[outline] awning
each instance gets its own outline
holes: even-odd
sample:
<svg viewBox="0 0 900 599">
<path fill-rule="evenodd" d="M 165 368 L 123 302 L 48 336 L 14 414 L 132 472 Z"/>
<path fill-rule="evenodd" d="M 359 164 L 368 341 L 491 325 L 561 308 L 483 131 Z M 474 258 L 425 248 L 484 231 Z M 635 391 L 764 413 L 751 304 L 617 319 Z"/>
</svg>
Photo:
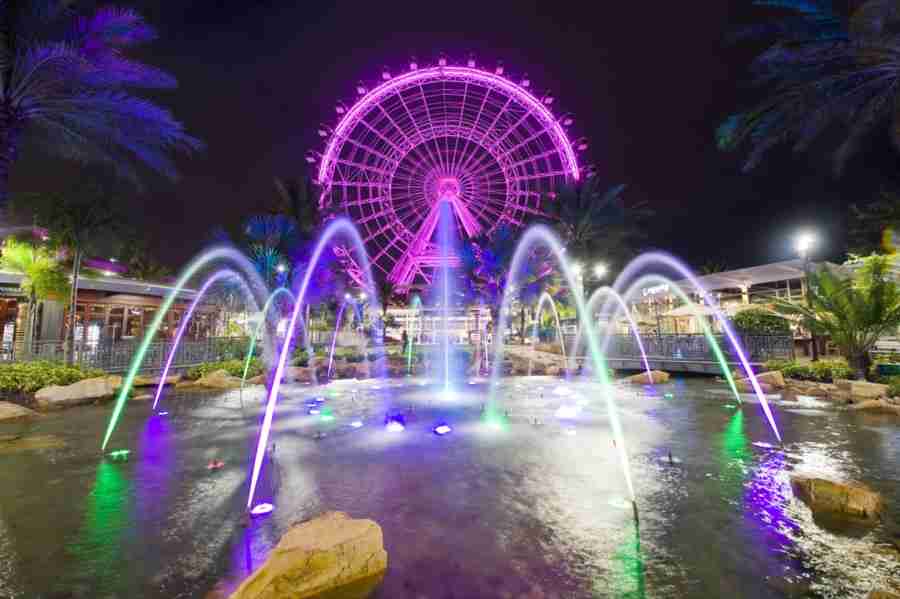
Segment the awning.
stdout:
<svg viewBox="0 0 900 599">
<path fill-rule="evenodd" d="M 715 314 L 714 310 L 705 305 L 699 304 L 688 304 L 666 312 L 661 316 L 670 317 L 681 317 L 704 316 L 711 316 Z"/>
</svg>

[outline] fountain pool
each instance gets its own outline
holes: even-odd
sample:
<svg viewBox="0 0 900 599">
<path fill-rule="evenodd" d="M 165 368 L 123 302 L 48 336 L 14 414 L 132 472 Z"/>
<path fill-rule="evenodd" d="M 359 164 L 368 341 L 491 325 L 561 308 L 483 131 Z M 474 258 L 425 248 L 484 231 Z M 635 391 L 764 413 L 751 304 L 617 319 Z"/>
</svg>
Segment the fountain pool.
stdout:
<svg viewBox="0 0 900 599">
<path fill-rule="evenodd" d="M 847 554 L 900 533 L 895 512 L 865 538 L 837 537 L 815 525 L 805 507 L 791 498 L 787 475 L 796 471 L 838 478 L 863 478 L 884 495 L 890 510 L 900 503 L 896 472 L 900 447 L 895 425 L 879 417 L 822 411 L 818 406 L 779 405 L 785 449 L 772 448 L 768 423 L 750 401 L 737 407 L 724 387 L 707 379 L 686 379 L 653 388 L 615 387 L 621 422 L 628 435 L 632 471 L 641 517 L 636 527 L 598 384 L 544 377 L 505 378 L 497 388 L 496 409 L 509 413 L 502 428 L 484 425 L 482 410 L 489 391 L 486 380 L 459 385 L 452 401 L 441 399 L 442 380 L 348 381 L 322 386 L 284 384 L 270 442 L 276 445 L 257 487 L 259 502 L 272 502 L 275 511 L 245 522 L 248 460 L 255 446 L 264 393 L 260 386 L 244 388 L 245 417 L 240 410 L 239 393 L 172 393 L 167 399 L 168 416 L 152 416 L 148 402 L 134 402 L 119 424 L 123 448 L 132 449 L 127 460 L 98 460 L 97 439 L 102 437 L 108 406 L 80 408 L 44 417 L 34 432 L 41 448 L 0 451 L 0 597 L 202 597 L 214 587 L 227 588 L 259 564 L 290 523 L 333 509 L 375 519 L 383 528 L 390 567 L 377 597 L 589 597 L 803 597 L 811 585 L 824 597 L 857 596 L 889 575 L 889 562 L 874 555 L 852 561 Z M 403 430 L 390 433 L 385 424 L 402 416 Z M 212 460 L 225 465 L 209 470 Z"/>
</svg>

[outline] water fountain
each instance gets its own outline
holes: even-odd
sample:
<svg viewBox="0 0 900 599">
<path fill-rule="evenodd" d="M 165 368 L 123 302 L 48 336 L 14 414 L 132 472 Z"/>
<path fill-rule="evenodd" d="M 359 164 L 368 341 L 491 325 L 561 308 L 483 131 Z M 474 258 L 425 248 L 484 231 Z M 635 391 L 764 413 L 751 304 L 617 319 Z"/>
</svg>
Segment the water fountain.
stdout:
<svg viewBox="0 0 900 599">
<path fill-rule="evenodd" d="M 577 289 L 575 275 L 565 257 L 563 248 L 557 237 L 550 228 L 543 225 L 534 225 L 525 231 L 517 245 L 511 263 L 500 309 L 500 317 L 494 332 L 494 362 L 491 375 L 490 389 L 486 415 L 487 419 L 497 421 L 499 415 L 495 405 L 503 353 L 503 332 L 506 328 L 509 308 L 513 298 L 511 290 L 515 288 L 520 271 L 533 250 L 538 247 L 546 248 L 562 271 L 564 278 L 570 289 Z M 619 420 L 613 390 L 606 365 L 594 328 L 588 325 L 585 329 L 595 373 L 600 382 L 615 443 L 628 492 L 636 513 L 636 497 L 632 480 L 624 434 Z M 590 322 L 590 318 L 583 298 L 579 294 L 574 294 L 579 322 Z"/>
<path fill-rule="evenodd" d="M 538 341 L 538 333 L 541 316 L 544 305 L 549 305 L 551 309 L 555 325 L 557 337 L 562 355 L 565 362 L 565 372 L 567 377 L 569 373 L 568 361 L 563 332 L 560 323 L 559 314 L 552 296 L 545 291 L 541 293 L 538 304 L 533 327 L 532 342 L 532 355 L 536 348 Z M 529 364 L 528 375 L 531 376 L 532 372 L 533 356 L 529 360 Z"/>
<path fill-rule="evenodd" d="M 125 407 L 135 380 L 148 350 L 174 301 L 193 277 L 204 268 L 220 262 L 230 263 L 240 272 L 252 293 L 257 307 L 262 304 L 267 294 L 265 286 L 253 265 L 242 253 L 231 247 L 219 246 L 203 252 L 183 269 L 169 293 L 163 301 L 140 343 L 132 359 L 116 398 L 112 412 L 101 445 L 101 451 L 105 451 Z"/>
<path fill-rule="evenodd" d="M 296 300 L 290 290 L 284 287 L 279 287 L 272 292 L 267 299 L 262 311 L 260 315 L 260 319 L 252 333 L 244 363 L 241 380 L 241 392 L 243 390 L 258 338 L 262 335 L 269 313 L 270 307 L 273 305 L 276 298 L 283 295 L 293 303 Z M 315 377 L 315 369 L 312 369 L 313 375 Z"/>
<path fill-rule="evenodd" d="M 410 300 L 409 309 L 416 310 L 416 319 L 409 319 L 410 329 L 407 333 L 407 345 L 405 349 L 407 365 L 407 375 L 412 374 L 413 347 L 415 342 L 416 334 L 412 326 L 418 319 L 419 323 L 419 328 L 421 331 L 421 315 L 422 303 L 419 294 L 414 294 Z"/>
<path fill-rule="evenodd" d="M 692 271 L 682 262 L 676 258 L 663 252 L 647 252 L 632 260 L 622 271 L 613 283 L 613 288 L 620 291 L 642 270 L 655 265 L 676 273 L 690 284 L 695 294 L 699 296 L 707 306 L 711 310 L 736 354 L 741 366 L 746 374 L 759 401 L 765 416 L 773 432 L 781 444 L 782 440 L 771 409 L 737 335 L 734 331 L 729 321 L 722 312 L 715 301 L 701 284 Z M 603 313 L 610 312 L 609 307 L 604 305 Z"/>
<path fill-rule="evenodd" d="M 295 329 L 313 273 L 318 264 L 325 249 L 340 235 L 347 237 L 356 253 L 358 262 L 362 265 L 364 279 L 368 287 L 372 291 L 373 309 L 380 311 L 379 299 L 375 291 L 376 287 L 363 241 L 353 224 L 345 218 L 339 218 L 330 222 L 319 237 L 297 293 L 294 306 L 269 390 L 252 468 L 246 509 L 252 510 L 257 485 L 268 446 L 268 441 L 280 389 Z M 383 356 L 383 344 L 375 348 Z"/>
<path fill-rule="evenodd" d="M 246 295 L 252 296 L 238 273 L 229 269 L 224 269 L 211 274 L 200 288 L 180 322 L 174 337 L 172 345 L 161 373 L 155 394 L 152 409 L 156 411 L 165 385 L 167 377 L 182 338 L 190 323 L 194 312 L 199 303 L 206 298 L 206 294 L 215 283 L 229 279 L 237 279 Z"/>
<path fill-rule="evenodd" d="M 336 317 L 336 323 L 331 342 L 327 372 L 327 377 L 331 380 L 333 373 L 333 365 L 338 336 L 343 322 L 343 316 L 348 305 L 352 306 L 354 315 L 358 323 L 362 324 L 363 320 L 360 306 L 353 298 L 350 294 L 346 294 L 341 304 Z M 365 356 L 365 348 L 364 341 L 361 341 L 360 351 Z"/>
</svg>

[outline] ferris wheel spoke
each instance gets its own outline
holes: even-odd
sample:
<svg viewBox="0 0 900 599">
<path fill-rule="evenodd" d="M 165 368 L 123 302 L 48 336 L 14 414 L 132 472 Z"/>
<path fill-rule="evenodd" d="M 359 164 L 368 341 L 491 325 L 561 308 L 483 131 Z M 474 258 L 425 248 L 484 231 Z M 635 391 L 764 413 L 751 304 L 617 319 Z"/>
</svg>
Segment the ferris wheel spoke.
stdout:
<svg viewBox="0 0 900 599">
<path fill-rule="evenodd" d="M 419 132 L 419 143 L 414 142 L 401 127 L 396 121 L 385 109 L 380 103 L 378 107 L 380 111 L 388 120 L 397 132 L 403 137 L 407 144 L 416 155 L 418 157 L 428 162 L 429 158 L 421 153 L 420 148 L 422 144 L 420 140 L 424 140 Z M 412 119 L 412 116 L 407 109 L 407 113 Z"/>
<path fill-rule="evenodd" d="M 430 164 L 432 168 L 440 166 L 440 162 L 432 155 L 427 143 L 427 139 L 419 127 L 417 119 L 413 115 L 402 95 L 398 91 L 397 96 L 400 101 L 419 137 L 424 143 L 421 144 L 428 155 Z"/>
<path fill-rule="evenodd" d="M 497 113 L 487 129 L 481 135 L 477 143 L 478 147 L 484 147 L 485 142 L 494 130 L 501 119 L 506 113 L 510 105 L 513 101 L 513 99 L 510 95 L 506 100 L 502 107 L 498 109 Z M 472 160 L 478 156 L 478 152 L 472 152 L 469 159 L 463 166 L 462 169 L 467 170 Z"/>
</svg>

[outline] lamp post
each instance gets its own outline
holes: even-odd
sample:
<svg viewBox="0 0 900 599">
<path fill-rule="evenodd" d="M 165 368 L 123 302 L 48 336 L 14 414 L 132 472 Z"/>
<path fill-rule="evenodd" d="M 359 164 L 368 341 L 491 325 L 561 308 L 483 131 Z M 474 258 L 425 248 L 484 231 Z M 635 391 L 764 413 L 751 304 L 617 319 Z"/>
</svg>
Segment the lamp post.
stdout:
<svg viewBox="0 0 900 599">
<path fill-rule="evenodd" d="M 813 234 L 809 232 L 801 232 L 796 239 L 796 248 L 798 253 L 803 261 L 803 269 L 804 275 L 803 288 L 807 306 L 812 309 L 812 304 L 810 296 L 809 280 L 810 270 L 810 251 L 815 242 L 815 238 Z M 811 344 L 812 348 L 811 353 L 811 361 L 818 361 L 818 353 L 817 338 L 814 331 L 810 329 Z"/>
</svg>

